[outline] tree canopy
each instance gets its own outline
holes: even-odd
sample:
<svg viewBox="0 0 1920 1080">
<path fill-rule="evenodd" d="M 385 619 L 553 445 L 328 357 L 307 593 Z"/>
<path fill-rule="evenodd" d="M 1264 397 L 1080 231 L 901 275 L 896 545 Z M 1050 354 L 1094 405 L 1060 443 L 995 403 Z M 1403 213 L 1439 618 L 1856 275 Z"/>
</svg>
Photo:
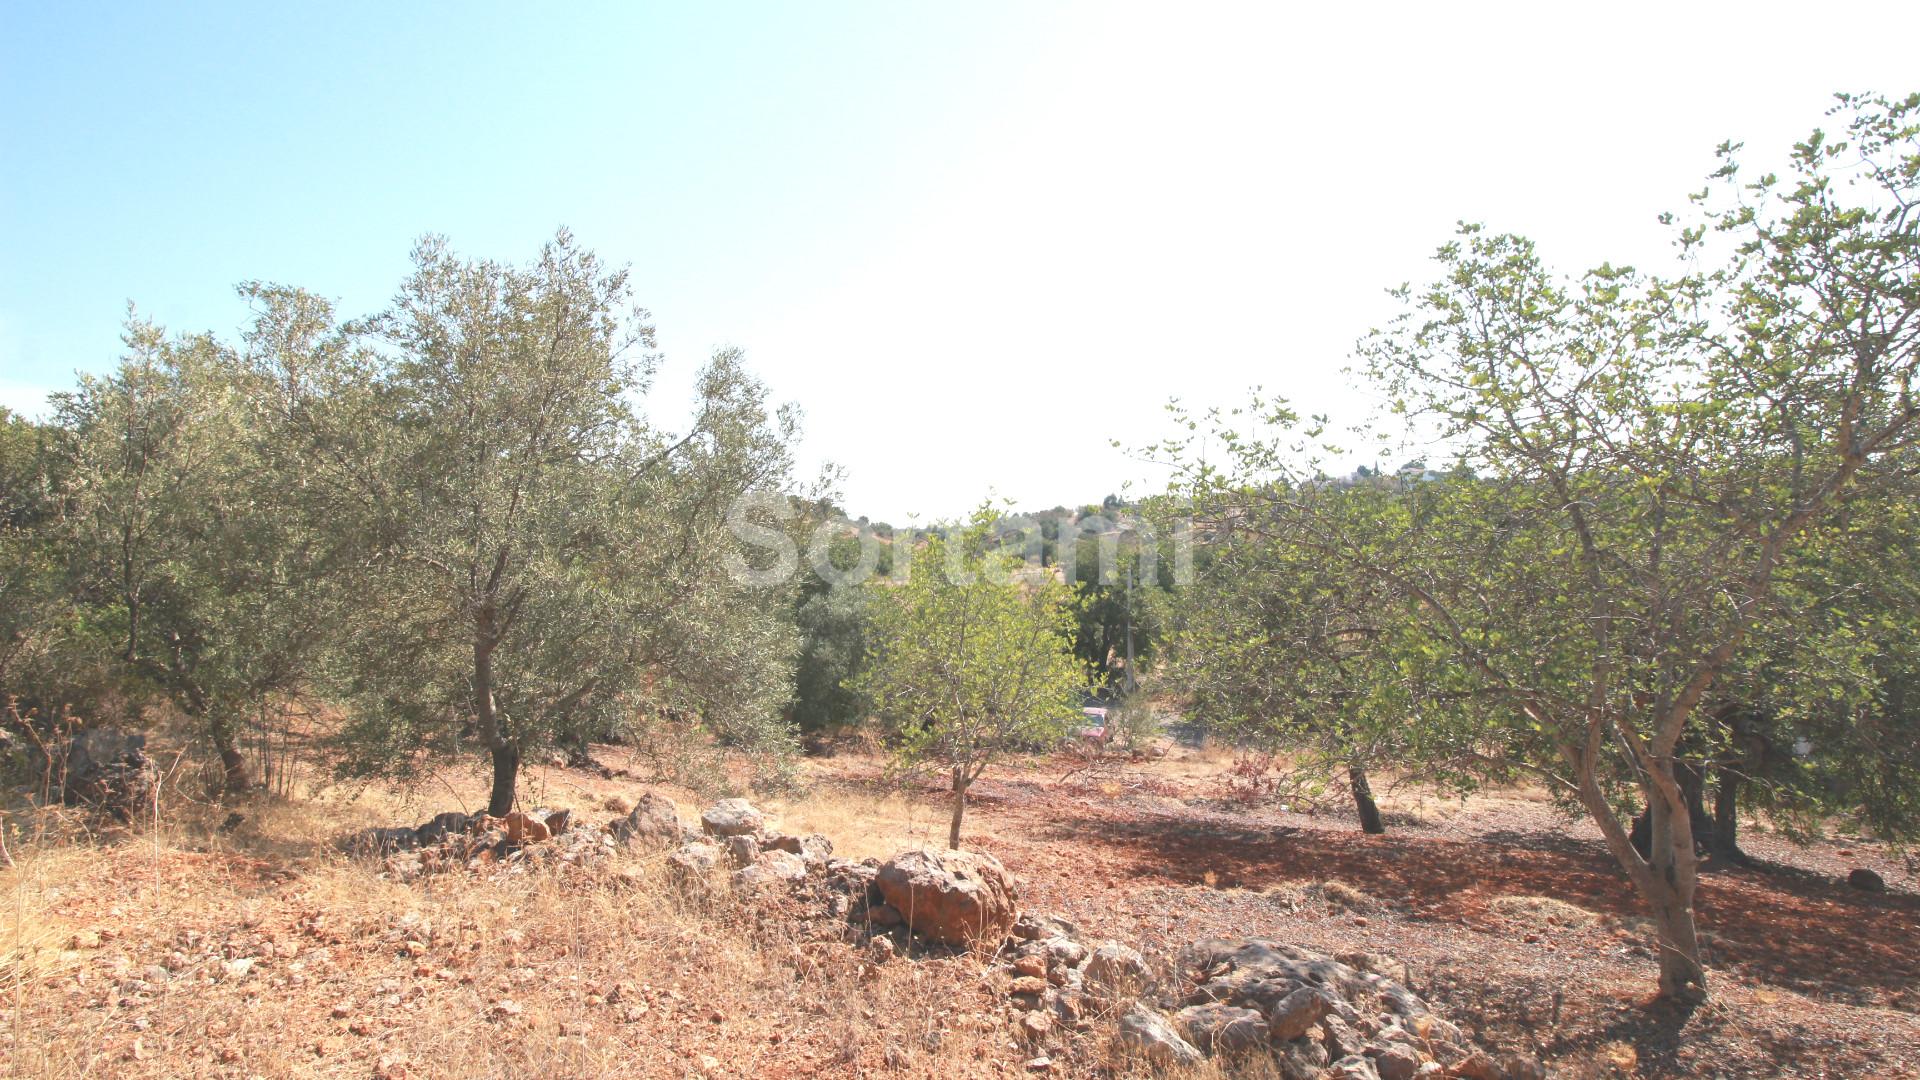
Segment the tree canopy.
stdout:
<svg viewBox="0 0 1920 1080">
<path fill-rule="evenodd" d="M 966 527 L 930 540 L 915 557 L 906 583 L 877 590 L 871 601 L 870 662 L 856 683 L 888 730 L 899 762 L 909 768 L 928 766 L 947 773 L 953 800 L 948 845 L 958 848 L 968 789 L 990 765 L 1012 752 L 1050 749 L 1077 719 L 1086 679 L 1070 648 L 1073 616 L 1066 588 L 1049 573 L 1024 573 L 1024 563 L 991 547 L 995 515 L 983 509 Z"/>
<path fill-rule="evenodd" d="M 1214 414 L 1229 460 L 1220 466 L 1174 447 L 1201 513 L 1217 529 L 1251 529 L 1353 581 L 1350 598 L 1386 590 L 1397 603 L 1407 643 L 1432 664 L 1415 717 L 1439 734 L 1416 741 L 1436 763 L 1533 772 L 1585 809 L 1656 918 L 1663 992 L 1691 999 L 1706 991 L 1692 912 L 1697 863 L 1686 795 L 1675 772 L 1683 742 L 1705 726 L 1709 703 L 1764 634 L 1798 616 L 1786 571 L 1807 544 L 1850 546 L 1842 511 L 1911 500 L 1920 406 L 1912 391 L 1920 344 L 1920 96 L 1899 100 L 1842 98 L 1838 133 L 1817 132 L 1792 149 L 1788 174 L 1745 177 L 1732 144 L 1687 221 L 1675 218 L 1681 267 L 1667 276 L 1607 265 L 1571 279 L 1550 271 L 1530 241 L 1468 225 L 1436 255 L 1440 274 L 1429 287 L 1399 289 L 1405 312 L 1360 343 L 1362 365 L 1389 399 L 1456 455 L 1458 469 L 1408 478 L 1401 512 L 1354 530 L 1345 490 L 1324 480 L 1307 448 L 1320 440 L 1282 405 L 1257 412 L 1279 430 L 1263 436 L 1244 433 L 1246 415 Z M 1652 812 L 1649 853 L 1632 845 L 1613 783 L 1637 788 Z"/>
</svg>

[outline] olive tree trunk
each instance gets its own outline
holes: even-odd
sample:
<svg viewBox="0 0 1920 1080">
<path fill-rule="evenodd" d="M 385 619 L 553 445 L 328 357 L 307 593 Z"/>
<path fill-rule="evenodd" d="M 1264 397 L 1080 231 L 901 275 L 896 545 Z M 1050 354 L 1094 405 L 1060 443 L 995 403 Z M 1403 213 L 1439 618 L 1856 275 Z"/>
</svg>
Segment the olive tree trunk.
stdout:
<svg viewBox="0 0 1920 1080">
<path fill-rule="evenodd" d="M 209 733 L 222 767 L 222 792 L 229 795 L 244 793 L 252 787 L 251 779 L 245 758 L 238 745 L 237 735 L 230 719 L 223 717 L 209 720 Z"/>
<path fill-rule="evenodd" d="M 1381 834 L 1386 831 L 1380 812 L 1372 794 L 1365 768 L 1357 762 L 1349 764 L 1348 774 L 1351 790 L 1363 832 L 1369 834 Z"/>
<path fill-rule="evenodd" d="M 970 779 L 964 767 L 956 767 L 952 774 L 951 788 L 953 797 L 948 839 L 948 845 L 950 849 L 958 850 L 960 846 L 961 827 L 966 807 L 968 789 L 970 785 Z"/>
<path fill-rule="evenodd" d="M 497 818 L 512 812 L 521 753 L 517 741 L 508 737 L 496 707 L 493 690 L 494 676 L 491 658 L 497 641 L 493 633 L 490 619 L 483 615 L 476 632 L 474 651 L 474 712 L 479 733 L 488 749 L 492 767 L 492 780 L 487 813 Z"/>
</svg>

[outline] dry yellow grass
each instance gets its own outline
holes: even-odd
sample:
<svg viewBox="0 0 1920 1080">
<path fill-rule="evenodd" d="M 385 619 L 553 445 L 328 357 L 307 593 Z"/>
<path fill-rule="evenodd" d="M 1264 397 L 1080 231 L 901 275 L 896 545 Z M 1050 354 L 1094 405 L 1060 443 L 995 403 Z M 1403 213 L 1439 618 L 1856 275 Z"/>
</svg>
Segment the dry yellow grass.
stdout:
<svg viewBox="0 0 1920 1080">
<path fill-rule="evenodd" d="M 1323 882 L 1283 882 L 1269 887 L 1265 893 L 1280 902 L 1298 908 L 1323 907 L 1328 910 L 1358 913 L 1372 913 L 1382 910 L 1384 905 L 1376 898 L 1353 886 L 1337 880 L 1328 880 Z"/>
<path fill-rule="evenodd" d="M 1576 905 L 1552 897 L 1507 895 L 1497 897 L 1490 902 L 1489 907 L 1499 914 L 1536 928 L 1552 925 L 1575 927 L 1590 927 L 1602 921 L 1602 917 Z"/>
<path fill-rule="evenodd" d="M 836 855 L 857 860 L 869 857 L 884 858 L 907 848 L 932 844 L 944 845 L 947 823 L 944 814 L 899 795 L 879 795 L 820 788 L 799 797 L 772 798 L 761 803 L 781 831 L 796 834 L 820 833 L 833 840 Z"/>
<path fill-rule="evenodd" d="M 1036 1051 L 1016 1038 L 1005 998 L 979 958 L 962 956 L 875 964 L 839 938 L 838 922 L 717 892 L 692 896 L 669 883 L 660 854 L 624 854 L 596 867 L 549 865 L 481 876 L 455 872 L 408 884 L 386 879 L 378 863 L 338 855 L 332 840 L 355 827 L 416 821 L 478 787 L 461 778 L 438 800 L 377 788 L 330 787 L 292 799 L 255 798 L 240 805 L 241 823 L 225 829 L 227 807 L 189 805 L 118 841 L 32 842 L 15 848 L 16 866 L 0 871 L 0 984 L 10 1016 L 0 1031 L 0 1073 L 49 1080 L 97 1076 L 390 1077 L 808 1076 L 874 1073 L 955 1078 L 1019 1072 Z M 783 831 L 826 833 L 843 855 L 881 857 L 944 833 L 943 817 L 900 797 L 818 788 L 809 796 L 760 801 Z M 529 799 L 598 809 L 614 788 L 636 795 L 639 784 L 559 783 L 535 776 Z M 1111 1069 L 1104 1032 L 1077 1044 L 1095 1059 L 1059 1061 L 1067 1075 Z M 700 801 L 679 792 L 683 812 Z"/>
</svg>

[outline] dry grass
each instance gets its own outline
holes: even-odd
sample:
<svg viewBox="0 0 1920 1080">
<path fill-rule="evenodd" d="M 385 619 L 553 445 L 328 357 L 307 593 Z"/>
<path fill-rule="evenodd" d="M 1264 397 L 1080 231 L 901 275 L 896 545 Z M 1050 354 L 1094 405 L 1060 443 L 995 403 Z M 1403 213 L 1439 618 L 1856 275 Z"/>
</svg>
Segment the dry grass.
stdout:
<svg viewBox="0 0 1920 1080">
<path fill-rule="evenodd" d="M 24 1077 L 179 1076 L 519 1077 L 900 1075 L 962 1077 L 1018 1072 L 1037 1050 L 1016 1040 L 1005 997 L 977 958 L 963 956 L 872 964 L 865 952 L 840 940 L 840 923 L 781 900 L 770 906 L 718 891 L 692 895 L 669 883 L 660 854 L 624 854 L 598 867 L 547 865 L 482 877 L 457 872 L 405 885 L 382 877 L 379 864 L 338 855 L 331 841 L 356 827 L 419 820 L 441 806 L 383 789 L 330 788 L 297 800 L 259 798 L 243 804 L 235 827 L 222 807 L 194 806 L 118 842 L 44 840 L 15 848 L 16 865 L 0 872 L 0 983 L 10 1015 L 0 1034 L 0 1072 Z M 902 798 L 817 789 L 811 797 L 763 802 L 781 830 L 826 833 L 842 854 L 883 856 L 944 834 L 944 818 Z M 1057 1060 L 1070 1075 L 1113 1068 L 1099 1033 Z M 556 803 L 598 808 L 611 794 L 585 782 Z"/>
<path fill-rule="evenodd" d="M 1536 896 L 1499 896 L 1489 903 L 1490 910 L 1529 927 L 1538 928 L 1553 926 L 1584 928 L 1600 924 L 1602 916 L 1578 906 L 1552 897 Z"/>
<path fill-rule="evenodd" d="M 1296 909 L 1322 909 L 1337 913 L 1372 914 L 1384 910 L 1386 906 L 1383 902 L 1359 889 L 1340 880 L 1329 880 L 1322 882 L 1283 882 L 1267 888 L 1266 893 L 1277 901 Z"/>
<path fill-rule="evenodd" d="M 664 884 L 651 864 L 640 888 L 629 886 L 609 868 L 534 873 L 479 882 L 460 875 L 409 887 L 382 879 L 372 865 L 334 858 L 285 884 L 260 879 L 243 858 L 139 846 L 32 854 L 0 881 L 14 913 L 5 938 L 24 959 L 12 966 L 8 1057 L 13 1076 L 372 1075 L 384 1061 L 390 1073 L 423 1076 L 745 1075 L 771 1069 L 830 1070 L 857 1064 L 959 1072 L 1006 1029 L 999 1016 L 956 1012 L 954 987 L 973 978 L 965 959 L 867 968 L 846 945 L 807 940 L 799 923 L 764 918 L 724 897 L 690 899 Z M 111 935 L 95 949 L 61 948 L 74 933 Z M 172 969 L 162 982 L 149 973 L 151 964 Z"/>
<path fill-rule="evenodd" d="M 855 790 L 817 788 L 804 796 L 767 799 L 762 804 L 780 831 L 803 835 L 817 832 L 833 840 L 836 855 L 857 860 L 869 857 L 885 858 L 906 848 L 945 843 L 947 823 L 944 813 L 899 794 L 872 794 Z"/>
</svg>

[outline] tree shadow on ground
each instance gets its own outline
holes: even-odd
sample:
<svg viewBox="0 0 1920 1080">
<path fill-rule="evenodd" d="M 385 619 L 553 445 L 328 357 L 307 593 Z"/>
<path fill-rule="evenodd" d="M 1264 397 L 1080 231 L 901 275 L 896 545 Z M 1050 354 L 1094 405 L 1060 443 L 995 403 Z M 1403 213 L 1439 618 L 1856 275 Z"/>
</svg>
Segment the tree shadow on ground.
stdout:
<svg viewBox="0 0 1920 1080">
<path fill-rule="evenodd" d="M 1043 838 L 1059 842 L 1097 842 L 1124 853 L 1139 875 L 1187 885 L 1212 877 L 1255 889 L 1288 881 L 1341 880 L 1377 897 L 1402 899 L 1416 915 L 1461 917 L 1503 932 L 1486 918 L 1486 902 L 1497 896 L 1551 896 L 1630 924 L 1645 913 L 1614 859 L 1596 842 L 1529 832 L 1491 834 L 1478 840 L 1363 834 L 1307 827 L 1264 830 L 1169 815 L 1116 815 L 1075 810 L 1040 825 Z M 1912 1011 L 1920 1006 L 1920 962 L 1920 897 L 1864 894 L 1813 875 L 1767 868 L 1731 868 L 1702 879 L 1697 906 L 1710 938 L 1708 964 L 1737 970 L 1748 979 L 1812 994 Z"/>
</svg>

